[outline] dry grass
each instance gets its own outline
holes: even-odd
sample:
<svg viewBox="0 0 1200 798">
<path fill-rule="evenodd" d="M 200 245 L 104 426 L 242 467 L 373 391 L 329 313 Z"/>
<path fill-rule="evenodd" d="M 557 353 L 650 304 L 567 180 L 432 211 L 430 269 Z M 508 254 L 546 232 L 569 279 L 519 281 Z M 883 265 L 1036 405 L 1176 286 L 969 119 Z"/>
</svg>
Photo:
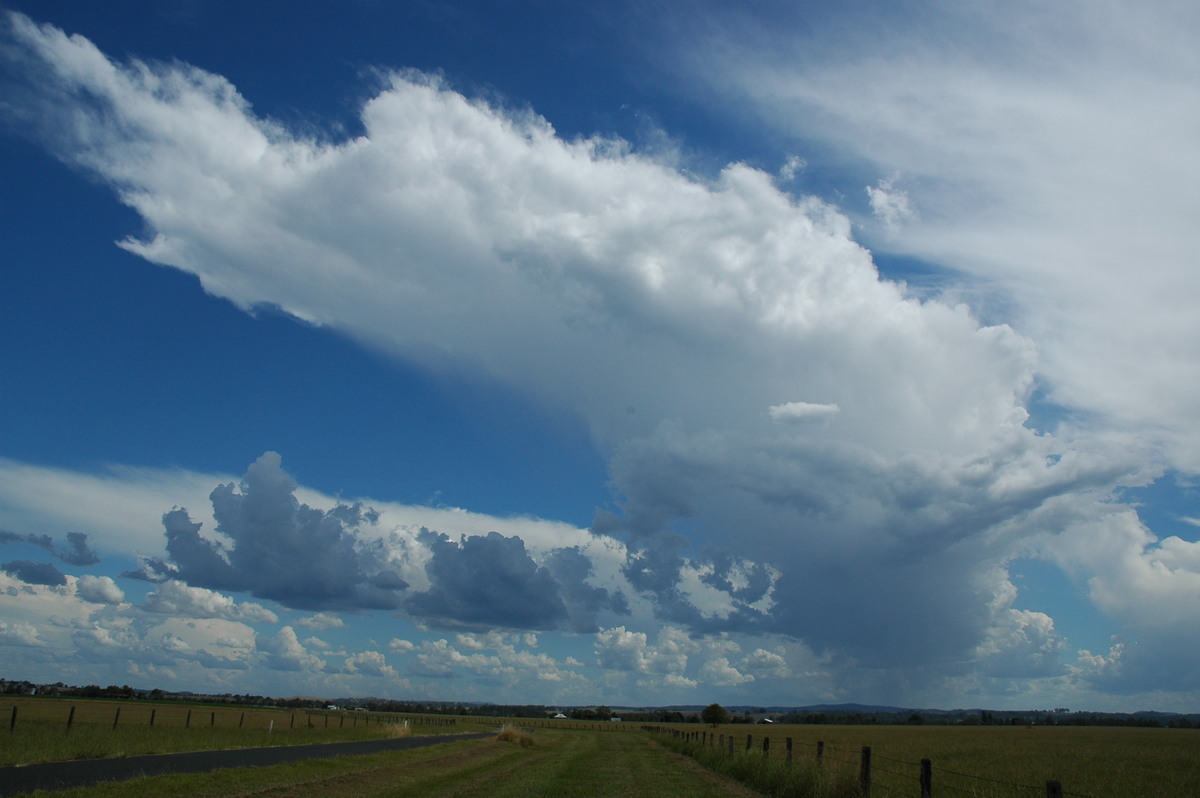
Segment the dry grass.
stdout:
<svg viewBox="0 0 1200 798">
<path fill-rule="evenodd" d="M 505 725 L 497 735 L 496 741 L 509 743 L 517 745 L 523 748 L 532 748 L 535 744 L 534 738 L 530 734 L 520 730 L 512 726 Z"/>
</svg>

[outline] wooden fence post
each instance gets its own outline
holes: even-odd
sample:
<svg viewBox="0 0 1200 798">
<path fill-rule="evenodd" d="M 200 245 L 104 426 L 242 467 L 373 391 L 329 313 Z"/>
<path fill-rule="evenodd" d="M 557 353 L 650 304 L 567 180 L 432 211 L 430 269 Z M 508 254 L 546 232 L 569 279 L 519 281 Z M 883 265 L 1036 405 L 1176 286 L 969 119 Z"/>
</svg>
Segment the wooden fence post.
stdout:
<svg viewBox="0 0 1200 798">
<path fill-rule="evenodd" d="M 819 767 L 823 767 L 824 753 L 824 741 L 817 741 L 817 763 Z"/>
<path fill-rule="evenodd" d="M 861 750 L 860 773 L 860 787 L 863 795 L 869 798 L 871 789 L 871 746 L 863 746 Z"/>
<path fill-rule="evenodd" d="M 215 726 L 215 711 L 213 711 L 212 713 L 211 711 L 210 722 L 210 726 Z"/>
<path fill-rule="evenodd" d="M 75 705 L 71 705 L 67 721 L 67 729 L 68 733 L 71 730 L 76 709 Z"/>
<path fill-rule="evenodd" d="M 112 725 L 112 729 L 115 730 L 117 729 L 120 716 L 121 707 L 117 707 L 115 712 L 114 719 Z"/>
<path fill-rule="evenodd" d="M 193 710 L 189 709 L 186 716 L 185 721 L 185 728 L 190 728 L 190 723 L 192 715 L 192 711 Z"/>
<path fill-rule="evenodd" d="M 153 727 L 155 723 L 156 712 L 156 708 L 152 708 L 149 723 L 149 727 Z"/>
<path fill-rule="evenodd" d="M 786 762 L 789 766 L 792 762 L 793 754 L 793 738 L 787 737 L 785 741 L 786 751 Z"/>
<path fill-rule="evenodd" d="M 731 733 L 727 740 L 728 748 L 728 752 L 731 756 L 733 754 L 734 746 L 734 737 Z"/>
<path fill-rule="evenodd" d="M 246 713 L 242 712 L 239 719 L 239 723 L 238 728 L 242 729 L 244 724 L 245 714 Z"/>
<path fill-rule="evenodd" d="M 1063 794 L 1061 783 L 1054 780 L 1048 780 L 1046 783 L 1046 794 L 1047 798 L 1062 798 Z"/>
<path fill-rule="evenodd" d="M 921 798 L 932 798 L 932 773 L 931 760 L 927 758 L 921 760 L 920 767 L 920 794 Z"/>
<path fill-rule="evenodd" d="M 10 727 L 10 733 L 14 731 L 18 713 L 18 708 L 14 705 L 11 710 Z"/>
<path fill-rule="evenodd" d="M 770 738 L 768 736 L 764 736 L 762 749 L 763 757 L 765 758 L 769 757 L 770 742 Z"/>
<path fill-rule="evenodd" d="M 746 751 L 751 750 L 752 746 L 752 735 L 748 733 L 746 740 Z"/>
</svg>

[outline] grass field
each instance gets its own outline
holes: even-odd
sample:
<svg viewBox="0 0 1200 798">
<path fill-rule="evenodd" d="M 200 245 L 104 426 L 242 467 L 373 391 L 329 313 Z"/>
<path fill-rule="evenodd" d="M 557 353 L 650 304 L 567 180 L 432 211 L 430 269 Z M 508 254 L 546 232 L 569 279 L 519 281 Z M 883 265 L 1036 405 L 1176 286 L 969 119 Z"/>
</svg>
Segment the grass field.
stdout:
<svg viewBox="0 0 1200 798">
<path fill-rule="evenodd" d="M 492 798 L 531 798 L 568 796 L 606 798 L 639 798 L 643 796 L 670 796 L 674 798 L 754 798 L 755 793 L 696 764 L 692 759 L 670 752 L 643 733 L 612 734 L 586 730 L 546 729 L 533 732 L 531 745 L 495 740 L 456 742 L 410 751 L 313 761 L 276 767 L 220 771 L 214 773 L 159 777 L 52 794 L 57 798 L 122 798 L 129 795 L 198 798 L 262 796 L 266 798 L 317 796 L 324 798 L 364 798 L 370 796 L 488 796 Z"/>
<path fill-rule="evenodd" d="M 174 702 L 165 703 L 17 697 L 0 702 L 0 766 L 29 764 L 34 762 L 128 756 L 185 751 L 371 739 L 404 733 L 427 734 L 482 730 L 487 727 L 465 722 L 447 725 L 447 719 L 365 713 L 231 707 L 227 705 L 190 705 Z"/>
<path fill-rule="evenodd" d="M 816 762 L 818 741 L 824 743 L 825 768 L 853 775 L 858 772 L 862 747 L 871 746 L 872 796 L 918 796 L 921 758 L 931 759 L 934 795 L 1019 796 L 1044 796 L 1046 780 L 1059 780 L 1066 795 L 1106 798 L 1200 795 L 1200 732 L 1193 730 L 1097 727 L 821 726 L 722 726 L 704 752 L 711 755 L 718 750 L 721 734 L 734 736 L 735 757 L 762 762 L 762 739 L 771 738 L 768 759 L 781 764 L 786 755 L 786 738 L 793 738 L 793 766 L 809 766 Z M 746 751 L 746 735 L 752 735 L 751 752 Z"/>
<path fill-rule="evenodd" d="M 1200 795 L 1200 730 L 1095 727 L 813 726 L 673 725 L 689 738 L 662 737 L 660 741 L 697 761 L 674 755 L 635 725 L 567 721 L 509 720 L 534 729 L 528 740 L 517 734 L 512 741 L 458 742 L 429 749 L 197 776 L 159 777 L 141 795 L 395 795 L 468 795 L 486 785 L 488 795 L 746 795 L 717 778 L 714 771 L 741 779 L 766 795 L 855 796 L 862 746 L 871 747 L 873 797 L 918 796 L 920 760 L 931 759 L 934 794 L 986 798 L 1045 796 L 1046 780 L 1060 781 L 1065 795 L 1098 798 Z M 21 698 L 0 702 L 0 719 L 7 727 L 13 705 L 19 709 L 14 728 L 0 728 L 0 764 L 375 738 L 406 732 L 423 735 L 494 729 L 498 719 L 426 717 L 338 712 L 99 700 Z M 81 795 L 130 794 L 113 786 Z M 360 792 L 343 792 L 338 780 L 360 784 Z M 786 738 L 793 741 L 792 763 L 785 766 Z M 816 768 L 818 742 L 823 743 L 823 766 Z M 763 756 L 763 737 L 770 737 L 769 756 Z M 733 737 L 734 755 L 726 754 L 728 738 Z M 70 730 L 66 723 L 72 705 L 76 708 Z"/>
</svg>

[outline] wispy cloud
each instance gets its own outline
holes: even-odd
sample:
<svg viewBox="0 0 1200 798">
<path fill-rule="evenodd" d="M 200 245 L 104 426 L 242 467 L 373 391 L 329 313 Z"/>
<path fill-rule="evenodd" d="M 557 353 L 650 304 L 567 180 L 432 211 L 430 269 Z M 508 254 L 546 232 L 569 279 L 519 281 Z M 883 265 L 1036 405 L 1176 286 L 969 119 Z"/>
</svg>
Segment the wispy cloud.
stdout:
<svg viewBox="0 0 1200 798">
<path fill-rule="evenodd" d="M 688 92 L 702 91 L 783 134 L 799 136 L 836 151 L 860 173 L 886 176 L 869 192 L 870 208 L 891 232 L 879 245 L 974 277 L 1010 321 L 1039 344 L 1041 373 L 1052 399 L 1090 414 L 1093 431 L 1127 433 L 1152 442 L 1177 468 L 1200 469 L 1200 440 L 1194 423 L 1200 394 L 1193 341 L 1200 337 L 1191 253 L 1200 165 L 1192 135 L 1200 118 L 1194 95 L 1200 74 L 1191 43 L 1200 30 L 1200 12 L 1185 3 L 1156 2 L 1134 8 L 1117 2 L 1013 3 L 1000 6 L 946 2 L 927 3 L 919 16 L 903 5 L 868 2 L 843 15 L 825 16 L 777 2 L 753 11 L 704 6 L 688 35 L 699 36 L 673 52 Z M 903 174 L 903 193 L 890 175 Z"/>
</svg>

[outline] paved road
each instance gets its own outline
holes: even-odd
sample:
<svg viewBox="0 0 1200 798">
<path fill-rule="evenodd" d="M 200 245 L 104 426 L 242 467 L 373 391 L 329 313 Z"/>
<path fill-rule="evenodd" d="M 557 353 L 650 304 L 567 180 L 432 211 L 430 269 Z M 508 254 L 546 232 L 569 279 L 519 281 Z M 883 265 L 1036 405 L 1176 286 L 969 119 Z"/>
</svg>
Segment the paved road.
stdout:
<svg viewBox="0 0 1200 798">
<path fill-rule="evenodd" d="M 88 786 L 107 781 L 122 781 L 141 776 L 203 772 L 227 768 L 260 767 L 312 759 L 368 754 L 394 750 L 402 750 L 455 741 L 493 736 L 493 732 L 460 735 L 444 735 L 350 742 L 179 753 L 120 758 L 43 763 L 19 767 L 0 767 L 0 796 L 10 796 L 37 790 L 57 790 Z"/>
</svg>

